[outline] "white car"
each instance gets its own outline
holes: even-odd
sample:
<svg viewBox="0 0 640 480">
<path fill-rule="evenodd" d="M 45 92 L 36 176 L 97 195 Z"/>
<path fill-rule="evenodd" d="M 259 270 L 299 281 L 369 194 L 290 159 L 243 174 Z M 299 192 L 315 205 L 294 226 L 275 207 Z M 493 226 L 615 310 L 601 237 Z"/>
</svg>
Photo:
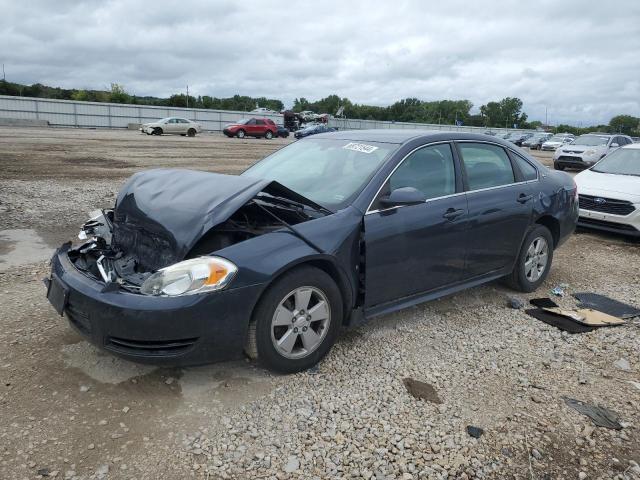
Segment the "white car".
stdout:
<svg viewBox="0 0 640 480">
<path fill-rule="evenodd" d="M 249 113 L 264 114 L 276 114 L 279 113 L 275 111 L 264 107 L 258 107 L 253 110 Z"/>
<path fill-rule="evenodd" d="M 557 148 L 554 157 L 554 168 L 557 170 L 563 170 L 566 168 L 571 168 L 584 169 L 592 166 L 602 158 L 609 153 L 620 147 L 633 143 L 632 138 L 625 135 L 590 133 L 579 136 L 570 144 Z"/>
<path fill-rule="evenodd" d="M 629 144 L 612 152 L 589 169 L 585 170 L 574 177 L 578 189 L 579 199 L 579 214 L 578 225 L 580 226 L 640 237 L 640 144 Z"/>
<path fill-rule="evenodd" d="M 557 134 L 553 136 L 541 145 L 541 150 L 551 151 L 555 151 L 559 147 L 571 142 L 575 139 L 574 135 L 565 133 L 566 134 Z"/>
<path fill-rule="evenodd" d="M 202 125 L 184 118 L 168 117 L 155 122 L 143 124 L 140 128 L 140 131 L 149 135 L 176 134 L 184 135 L 192 137 L 202 132 Z"/>
</svg>

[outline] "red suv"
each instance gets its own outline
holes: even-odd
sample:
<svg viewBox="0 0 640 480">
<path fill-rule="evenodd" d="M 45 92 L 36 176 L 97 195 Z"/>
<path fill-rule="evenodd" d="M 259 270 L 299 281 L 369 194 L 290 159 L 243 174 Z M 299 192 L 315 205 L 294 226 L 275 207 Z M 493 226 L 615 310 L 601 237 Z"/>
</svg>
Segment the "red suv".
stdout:
<svg viewBox="0 0 640 480">
<path fill-rule="evenodd" d="M 277 126 L 272 119 L 264 118 L 251 118 L 249 119 L 244 119 L 232 124 L 226 125 L 222 132 L 229 137 L 233 137 L 244 138 L 245 136 L 262 137 L 270 139 L 277 135 Z"/>
</svg>

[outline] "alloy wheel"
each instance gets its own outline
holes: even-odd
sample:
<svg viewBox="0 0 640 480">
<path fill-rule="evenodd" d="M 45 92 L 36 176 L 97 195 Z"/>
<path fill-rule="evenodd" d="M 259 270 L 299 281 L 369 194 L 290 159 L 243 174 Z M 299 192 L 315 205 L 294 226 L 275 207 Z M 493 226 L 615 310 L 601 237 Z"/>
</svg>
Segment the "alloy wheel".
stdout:
<svg viewBox="0 0 640 480">
<path fill-rule="evenodd" d="M 297 288 L 286 295 L 278 305 L 272 318 L 271 325 L 271 339 L 277 352 L 284 357 L 294 359 L 304 358 L 317 349 L 321 344 L 329 331 L 329 327 L 331 320 L 331 313 L 329 303 L 325 294 L 318 288 L 307 286 Z"/>
<path fill-rule="evenodd" d="M 535 282 L 541 277 L 547 267 L 548 259 L 548 245 L 546 239 L 542 237 L 536 237 L 531 243 L 527 250 L 524 266 L 525 268 L 525 275 L 528 281 Z"/>
</svg>

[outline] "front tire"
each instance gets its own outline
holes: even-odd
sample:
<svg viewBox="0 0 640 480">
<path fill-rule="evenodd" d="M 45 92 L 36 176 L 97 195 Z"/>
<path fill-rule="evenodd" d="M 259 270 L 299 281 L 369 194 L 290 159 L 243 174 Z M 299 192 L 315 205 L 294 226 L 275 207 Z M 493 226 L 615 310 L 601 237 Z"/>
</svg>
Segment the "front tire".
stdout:
<svg viewBox="0 0 640 480">
<path fill-rule="evenodd" d="M 553 239 L 549 230 L 545 227 L 541 225 L 536 225 L 529 232 L 525 238 L 515 264 L 513 271 L 506 279 L 509 286 L 516 290 L 527 293 L 535 291 L 545 280 L 550 270 L 553 258 Z"/>
<path fill-rule="evenodd" d="M 244 130 L 241 129 L 237 131 L 236 136 L 236 137 L 242 139 L 243 137 L 244 139 L 246 134 Z"/>
<path fill-rule="evenodd" d="M 249 357 L 256 359 L 268 369 L 284 373 L 293 373 L 307 369 L 318 363 L 330 350 L 337 337 L 342 321 L 342 296 L 336 284 L 328 274 L 317 268 L 309 266 L 302 266 L 285 274 L 268 288 L 256 307 L 249 329 L 245 350 Z"/>
<path fill-rule="evenodd" d="M 554 169 L 556 170 L 563 171 L 565 170 L 565 166 L 554 163 Z"/>
<path fill-rule="evenodd" d="M 157 127 L 158 128 L 154 128 L 153 133 L 153 135 L 161 135 L 163 134 L 163 130 L 162 129 Z"/>
</svg>

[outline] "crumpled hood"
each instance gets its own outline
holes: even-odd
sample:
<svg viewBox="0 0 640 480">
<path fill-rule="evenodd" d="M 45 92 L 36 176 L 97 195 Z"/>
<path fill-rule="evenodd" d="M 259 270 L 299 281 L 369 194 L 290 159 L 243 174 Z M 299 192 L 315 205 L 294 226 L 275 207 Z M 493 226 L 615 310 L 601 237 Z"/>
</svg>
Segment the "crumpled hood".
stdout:
<svg viewBox="0 0 640 480">
<path fill-rule="evenodd" d="M 125 253 L 134 255 L 144 269 L 155 270 L 172 264 L 183 259 L 203 235 L 213 227 L 225 221 L 236 211 L 260 192 L 281 196 L 312 205 L 316 205 L 276 182 L 248 177 L 178 169 L 155 169 L 135 174 L 127 181 L 119 193 L 114 211 L 113 245 Z"/>
</svg>

